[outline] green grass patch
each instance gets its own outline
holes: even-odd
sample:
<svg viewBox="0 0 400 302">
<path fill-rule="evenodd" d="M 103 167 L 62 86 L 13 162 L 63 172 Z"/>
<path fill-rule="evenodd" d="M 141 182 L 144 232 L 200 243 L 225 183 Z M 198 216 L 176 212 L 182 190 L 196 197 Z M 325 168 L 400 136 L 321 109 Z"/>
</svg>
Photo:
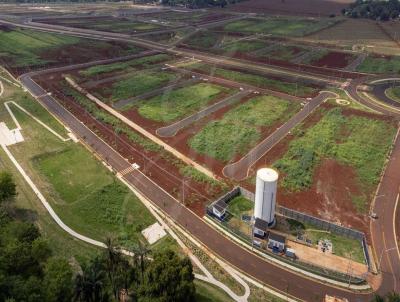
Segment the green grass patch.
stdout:
<svg viewBox="0 0 400 302">
<path fill-rule="evenodd" d="M 101 65 L 97 65 L 81 71 L 79 73 L 85 77 L 91 77 L 100 74 L 118 71 L 124 70 L 130 67 L 139 66 L 150 66 L 153 64 L 160 63 L 171 58 L 166 54 L 158 54 L 156 55 L 148 56 L 144 57 L 123 62 L 119 62 L 111 64 Z"/>
<path fill-rule="evenodd" d="M 205 83 L 200 83 L 194 85 L 185 87 L 167 92 L 151 99 L 143 101 L 139 106 L 138 112 L 145 118 L 161 122 L 171 122 L 197 112 L 208 104 L 222 92 L 228 91 L 228 89 L 217 85 Z"/>
<path fill-rule="evenodd" d="M 228 211 L 236 217 L 240 219 L 242 214 L 248 213 L 249 211 L 253 210 L 255 204 L 251 201 L 242 196 L 238 196 L 228 202 Z"/>
<path fill-rule="evenodd" d="M 395 101 L 400 102 L 400 86 L 393 86 L 395 87 L 388 88 L 385 92 L 389 98 L 390 98 Z"/>
<path fill-rule="evenodd" d="M 266 46 L 266 43 L 261 41 L 246 41 L 242 40 L 242 41 L 235 42 L 227 44 L 222 46 L 222 50 L 229 53 L 233 53 L 238 52 L 245 53 L 255 51 L 262 48 Z"/>
<path fill-rule="evenodd" d="M 259 141 L 261 137 L 262 127 L 268 127 L 282 119 L 288 118 L 293 114 L 293 110 L 288 112 L 290 103 L 288 101 L 271 96 L 260 96 L 250 100 L 247 102 L 238 106 L 227 113 L 221 120 L 210 122 L 197 134 L 189 141 L 189 145 L 197 152 L 201 154 L 205 154 L 214 158 L 225 162 L 230 160 L 237 154 L 243 154 L 246 152 Z"/>
<path fill-rule="evenodd" d="M 357 67 L 357 71 L 361 72 L 370 73 L 379 73 L 377 74 L 386 73 L 396 73 L 396 74 L 400 73 L 400 57 L 396 56 L 388 57 L 381 57 L 369 56 Z"/>
<path fill-rule="evenodd" d="M 176 75 L 165 71 L 142 71 L 138 74 L 136 74 L 124 79 L 117 82 L 112 85 L 110 100 L 115 101 L 121 100 L 137 96 L 152 90 L 157 89 L 176 79 Z"/>
<path fill-rule="evenodd" d="M 218 41 L 219 39 L 219 34 L 213 32 L 207 31 L 201 31 L 192 36 L 188 39 L 184 41 L 184 44 L 186 44 L 192 47 L 206 49 L 212 48 Z"/>
<path fill-rule="evenodd" d="M 335 23 L 335 21 L 323 19 L 318 20 L 287 18 L 249 18 L 230 22 L 223 27 L 224 31 L 232 32 L 251 33 L 261 33 L 270 34 L 278 36 L 295 36 L 299 37 L 316 31 Z"/>
<path fill-rule="evenodd" d="M 228 302 L 233 301 L 225 292 L 218 288 L 210 284 L 201 281 L 195 280 L 196 292 L 195 298 L 195 302 Z"/>
<path fill-rule="evenodd" d="M 270 89 L 278 91 L 292 95 L 301 96 L 309 96 L 317 92 L 316 88 L 309 87 L 298 83 L 290 82 L 286 82 L 270 78 L 264 76 L 247 73 L 225 69 L 216 67 L 214 69 L 212 66 L 199 63 L 185 67 L 188 69 L 199 70 L 203 72 L 234 81 L 244 83 L 258 87 Z"/>
<path fill-rule="evenodd" d="M 300 55 L 301 55 L 307 51 L 307 49 L 302 47 L 288 45 L 284 45 L 280 44 L 271 48 L 267 48 L 267 49 L 263 51 L 257 52 L 257 56 L 286 61 L 289 61 Z"/>
<path fill-rule="evenodd" d="M 291 143 L 287 152 L 281 159 L 274 163 L 274 167 L 284 173 L 282 185 L 290 191 L 298 191 L 310 188 L 313 182 L 313 177 L 316 166 L 320 163 L 322 158 L 331 158 L 336 160 L 340 163 L 354 168 L 363 191 L 371 192 L 373 187 L 378 183 L 384 162 L 391 145 L 396 129 L 393 125 L 377 119 L 355 116 L 344 116 L 340 108 L 336 108 L 328 111 L 322 119 L 315 125 L 308 129 L 297 128 L 294 132 L 296 137 Z M 356 207 L 364 212 L 367 201 L 366 193 L 361 203 L 360 196 L 354 200 Z"/>
</svg>

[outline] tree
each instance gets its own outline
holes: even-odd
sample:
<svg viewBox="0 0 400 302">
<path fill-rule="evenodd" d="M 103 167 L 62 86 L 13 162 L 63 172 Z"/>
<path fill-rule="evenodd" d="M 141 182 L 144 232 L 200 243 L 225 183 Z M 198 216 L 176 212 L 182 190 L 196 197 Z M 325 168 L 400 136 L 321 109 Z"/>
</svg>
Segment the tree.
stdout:
<svg viewBox="0 0 400 302">
<path fill-rule="evenodd" d="M 73 273 L 71 267 L 68 262 L 64 259 L 56 258 L 51 258 L 46 264 L 44 271 L 43 288 L 44 297 L 47 302 L 66 302 L 71 301 L 72 295 L 72 281 Z"/>
<path fill-rule="evenodd" d="M 0 172 L 0 202 L 2 202 L 11 198 L 15 196 L 16 194 L 16 185 L 10 173 L 5 171 L 1 171 L 3 172 Z"/>
<path fill-rule="evenodd" d="M 169 250 L 155 255 L 154 260 L 150 262 L 145 274 L 144 283 L 141 285 L 139 293 L 142 301 L 185 302 L 193 301 L 194 299 L 195 291 L 193 269 L 190 259 L 186 257 L 182 259 L 173 251 Z"/>
<path fill-rule="evenodd" d="M 143 283 L 144 277 L 144 273 L 147 261 L 147 257 L 151 250 L 150 251 L 149 247 L 140 240 L 139 239 L 138 244 L 133 250 L 134 256 L 135 254 L 136 259 L 138 259 L 141 275 L 141 280 Z"/>
<path fill-rule="evenodd" d="M 121 260 L 122 256 L 119 250 L 114 243 L 113 239 L 108 237 L 105 243 L 106 247 L 105 251 L 104 256 L 105 265 L 110 284 L 111 284 L 113 294 L 115 299 L 119 298 L 118 297 L 118 293 L 120 286 L 118 283 L 117 277 L 120 264 L 121 264 Z"/>
</svg>

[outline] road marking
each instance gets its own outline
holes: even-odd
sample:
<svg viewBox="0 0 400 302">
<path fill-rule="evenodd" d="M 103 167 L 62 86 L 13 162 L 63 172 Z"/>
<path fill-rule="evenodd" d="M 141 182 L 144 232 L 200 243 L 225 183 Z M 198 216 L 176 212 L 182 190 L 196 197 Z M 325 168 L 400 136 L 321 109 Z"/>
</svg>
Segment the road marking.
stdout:
<svg viewBox="0 0 400 302">
<path fill-rule="evenodd" d="M 135 171 L 135 170 L 139 169 L 139 165 L 138 165 L 135 163 L 133 164 L 127 168 L 123 170 L 119 171 L 119 173 L 123 176 L 124 176 Z"/>
</svg>

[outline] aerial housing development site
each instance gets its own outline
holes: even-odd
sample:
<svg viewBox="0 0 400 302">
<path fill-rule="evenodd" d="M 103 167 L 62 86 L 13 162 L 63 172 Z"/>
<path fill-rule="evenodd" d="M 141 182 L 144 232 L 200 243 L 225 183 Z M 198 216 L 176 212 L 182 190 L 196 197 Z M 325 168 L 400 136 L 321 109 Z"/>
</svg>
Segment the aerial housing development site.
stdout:
<svg viewBox="0 0 400 302">
<path fill-rule="evenodd" d="M 400 133 L 400 0 L 176 0 L 109 2 L 100 1 L 60 2 L 0 0 L 0 301 L 177 302 L 282 301 L 337 302 L 400 302 Z"/>
</svg>

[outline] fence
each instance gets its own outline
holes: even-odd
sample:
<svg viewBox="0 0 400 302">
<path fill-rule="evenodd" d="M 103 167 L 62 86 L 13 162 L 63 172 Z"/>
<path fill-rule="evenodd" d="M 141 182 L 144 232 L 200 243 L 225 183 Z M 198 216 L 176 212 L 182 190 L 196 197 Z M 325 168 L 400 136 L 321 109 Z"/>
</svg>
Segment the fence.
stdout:
<svg viewBox="0 0 400 302">
<path fill-rule="evenodd" d="M 367 244 L 365 238 L 365 234 L 362 232 L 353 229 L 338 225 L 334 223 L 300 212 L 277 205 L 276 208 L 276 212 L 283 216 L 287 218 L 293 219 L 300 222 L 310 224 L 322 230 L 328 231 L 335 234 L 353 239 L 359 240 L 363 248 L 364 255 L 366 263 L 368 266 L 369 270 L 371 270 L 371 262 Z M 241 187 L 235 187 L 234 189 L 224 195 L 214 202 L 211 206 L 217 201 L 222 200 L 227 203 L 235 197 L 241 195 L 246 198 L 254 202 L 255 200 L 255 194 Z"/>
</svg>

